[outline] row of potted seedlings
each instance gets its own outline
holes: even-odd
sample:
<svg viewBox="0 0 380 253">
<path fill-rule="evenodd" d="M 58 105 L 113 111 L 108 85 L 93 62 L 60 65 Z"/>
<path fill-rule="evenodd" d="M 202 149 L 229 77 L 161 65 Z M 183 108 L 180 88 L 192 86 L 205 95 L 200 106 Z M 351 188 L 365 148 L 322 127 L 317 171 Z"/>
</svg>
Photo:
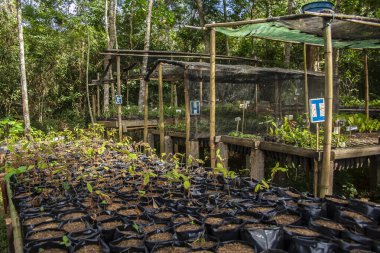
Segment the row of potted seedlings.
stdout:
<svg viewBox="0 0 380 253">
<path fill-rule="evenodd" d="M 128 147 L 129 160 L 120 159 L 125 151 L 106 151 L 101 155 L 104 159 L 96 160 L 79 157 L 67 145 L 65 150 L 58 146 L 57 155 L 48 157 L 54 163 L 55 170 L 37 168 L 11 177 L 13 197 L 21 222 L 25 252 L 106 252 L 282 252 L 380 252 L 380 206 L 374 203 L 331 196 L 322 199 L 316 198 L 309 194 L 303 194 L 291 188 L 283 188 L 273 185 L 269 189 L 259 192 L 255 192 L 256 181 L 249 178 L 227 178 L 209 169 L 196 166 L 188 167 L 180 167 L 174 162 L 164 162 L 156 157 L 143 155 Z M 64 170 L 55 173 L 57 164 L 63 164 L 63 158 L 66 165 Z M 173 180 L 172 173 L 180 176 Z"/>
</svg>

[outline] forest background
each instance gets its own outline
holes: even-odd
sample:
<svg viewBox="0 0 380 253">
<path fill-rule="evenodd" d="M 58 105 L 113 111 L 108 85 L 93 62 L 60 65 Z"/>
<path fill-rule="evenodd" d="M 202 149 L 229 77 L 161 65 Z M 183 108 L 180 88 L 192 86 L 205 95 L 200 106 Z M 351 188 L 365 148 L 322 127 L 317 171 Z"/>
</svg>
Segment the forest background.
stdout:
<svg viewBox="0 0 380 253">
<path fill-rule="evenodd" d="M 33 127 L 45 130 L 54 130 L 66 127 L 83 126 L 90 121 L 86 97 L 86 68 L 87 52 L 89 48 L 89 80 L 96 79 L 97 74 L 103 70 L 103 57 L 100 53 L 106 49 L 109 42 L 109 30 L 104 28 L 109 26 L 110 7 L 115 6 L 116 19 L 115 23 L 118 47 L 124 49 L 144 49 L 147 13 L 149 9 L 149 2 L 153 2 L 151 17 L 150 50 L 166 50 L 204 53 L 207 49 L 208 35 L 201 31 L 188 28 L 187 26 L 201 26 L 206 23 L 251 19 L 299 13 L 302 5 L 310 1 L 304 0 L 128 0 L 0 0 L 0 118 L 11 117 L 22 120 L 22 104 L 20 84 L 19 52 L 17 30 L 17 2 L 21 4 L 23 20 L 25 47 L 26 71 L 28 88 L 30 116 Z M 303 57 L 301 44 L 289 46 L 284 43 L 248 38 L 228 38 L 218 34 L 217 39 L 217 54 L 225 54 L 255 58 L 261 60 L 263 66 L 275 66 L 302 69 Z M 363 51 L 341 50 L 338 59 L 342 100 L 362 99 L 364 78 L 363 61 Z M 333 2 L 341 13 L 380 18 L 380 0 L 338 0 Z M 380 68 L 379 52 L 375 50 L 367 51 L 369 58 L 369 77 L 371 90 L 370 99 L 380 98 L 380 86 L 375 85 L 380 81 L 380 76 L 375 72 Z M 130 82 L 130 104 L 138 104 L 139 82 Z M 323 50 L 313 50 L 314 58 L 320 60 L 316 70 L 323 70 Z"/>
</svg>

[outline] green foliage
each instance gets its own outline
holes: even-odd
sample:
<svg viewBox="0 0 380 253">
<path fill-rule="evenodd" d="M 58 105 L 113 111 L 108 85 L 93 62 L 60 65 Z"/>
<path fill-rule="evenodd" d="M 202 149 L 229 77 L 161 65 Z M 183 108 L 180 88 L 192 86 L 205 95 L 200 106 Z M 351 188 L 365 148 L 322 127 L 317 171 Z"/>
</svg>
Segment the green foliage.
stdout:
<svg viewBox="0 0 380 253">
<path fill-rule="evenodd" d="M 230 135 L 228 136 L 235 137 L 243 138 L 252 139 L 259 140 L 260 138 L 259 136 L 251 134 L 244 134 L 240 132 L 233 131 L 227 134 Z"/>
<path fill-rule="evenodd" d="M 257 183 L 255 187 L 254 192 L 259 192 L 266 189 L 269 189 L 270 187 L 269 183 L 273 181 L 275 177 L 278 173 L 286 173 L 288 172 L 288 168 L 280 167 L 279 162 L 277 162 L 275 166 L 271 170 L 271 175 L 270 179 L 264 180 L 266 179 L 263 179 L 259 182 Z"/>
<path fill-rule="evenodd" d="M 24 134 L 24 130 L 23 123 L 22 123 L 19 121 L 14 120 L 10 118 L 5 118 L 0 121 L 0 140 L 3 140 L 7 138 L 17 138 L 23 135 Z"/>
<path fill-rule="evenodd" d="M 71 242 L 67 236 L 63 236 L 62 238 L 62 242 L 61 240 L 60 244 L 65 246 L 66 247 L 70 247 L 71 246 Z"/>
<path fill-rule="evenodd" d="M 350 126 L 357 126 L 359 131 L 359 132 L 363 133 L 364 132 L 372 132 L 379 131 L 380 129 L 380 121 L 376 119 L 366 118 L 366 115 L 362 114 L 341 114 L 337 116 L 337 119 L 341 120 L 345 120 L 347 125 Z"/>
</svg>

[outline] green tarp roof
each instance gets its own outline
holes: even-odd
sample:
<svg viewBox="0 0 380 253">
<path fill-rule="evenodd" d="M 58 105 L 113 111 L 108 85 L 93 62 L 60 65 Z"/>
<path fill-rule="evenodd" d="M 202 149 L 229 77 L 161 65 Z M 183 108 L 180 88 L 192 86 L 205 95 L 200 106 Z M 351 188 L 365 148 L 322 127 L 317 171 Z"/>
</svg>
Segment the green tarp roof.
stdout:
<svg viewBox="0 0 380 253">
<path fill-rule="evenodd" d="M 292 19 L 282 20 L 252 24 L 248 24 L 235 29 L 222 27 L 217 27 L 216 31 L 232 37 L 253 37 L 293 43 L 302 43 L 324 46 L 323 29 L 323 19 L 319 17 L 301 15 Z M 332 20 L 332 28 L 333 46 L 336 48 L 352 48 L 356 49 L 373 48 L 380 48 L 380 27 L 367 25 L 367 24 L 351 22 L 350 20 Z"/>
</svg>

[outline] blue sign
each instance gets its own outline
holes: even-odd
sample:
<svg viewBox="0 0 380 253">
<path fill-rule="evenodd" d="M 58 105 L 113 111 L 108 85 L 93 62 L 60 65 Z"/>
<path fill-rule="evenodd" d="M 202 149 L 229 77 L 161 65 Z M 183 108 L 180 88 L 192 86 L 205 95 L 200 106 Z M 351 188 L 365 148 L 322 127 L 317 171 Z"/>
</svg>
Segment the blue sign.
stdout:
<svg viewBox="0 0 380 253">
<path fill-rule="evenodd" d="M 190 101 L 190 114 L 193 115 L 200 115 L 200 101 Z"/>
<path fill-rule="evenodd" d="M 325 120 L 325 107 L 324 98 L 317 98 L 315 99 L 310 99 L 309 106 L 310 104 L 310 115 L 311 123 L 315 123 L 324 122 Z"/>
<path fill-rule="evenodd" d="M 115 100 L 116 105 L 121 105 L 122 103 L 122 96 L 120 95 L 116 95 Z"/>
</svg>

